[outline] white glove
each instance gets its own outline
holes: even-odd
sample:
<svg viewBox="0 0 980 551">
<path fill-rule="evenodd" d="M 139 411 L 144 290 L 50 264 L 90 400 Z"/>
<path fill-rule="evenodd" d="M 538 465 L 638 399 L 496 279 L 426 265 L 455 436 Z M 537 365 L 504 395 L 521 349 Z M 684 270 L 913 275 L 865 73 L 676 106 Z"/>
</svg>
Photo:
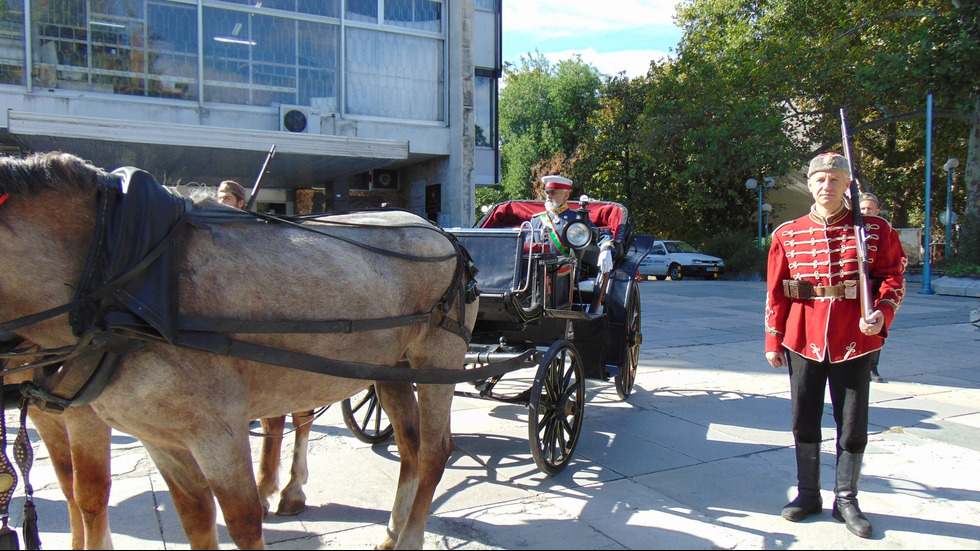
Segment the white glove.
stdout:
<svg viewBox="0 0 980 551">
<path fill-rule="evenodd" d="M 612 270 L 613 266 L 613 255 L 611 249 L 607 248 L 600 251 L 598 258 L 597 265 L 602 273 L 606 273 Z"/>
</svg>

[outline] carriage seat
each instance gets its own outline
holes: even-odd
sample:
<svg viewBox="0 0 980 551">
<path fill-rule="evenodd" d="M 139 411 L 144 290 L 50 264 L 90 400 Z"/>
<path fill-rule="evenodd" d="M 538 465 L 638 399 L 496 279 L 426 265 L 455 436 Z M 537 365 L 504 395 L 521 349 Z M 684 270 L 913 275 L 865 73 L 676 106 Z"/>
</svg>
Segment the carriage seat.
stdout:
<svg viewBox="0 0 980 551">
<path fill-rule="evenodd" d="M 512 201 L 499 204 L 483 219 L 479 227 L 484 228 L 515 228 L 528 221 L 537 214 L 544 211 L 544 203 L 540 201 Z M 592 223 L 601 230 L 608 230 L 612 234 L 614 241 L 621 241 L 621 229 L 625 221 L 623 211 L 619 206 L 613 204 L 590 202 L 586 206 Z M 569 208 L 576 210 L 581 209 L 581 203 L 573 201 L 568 201 Z"/>
</svg>

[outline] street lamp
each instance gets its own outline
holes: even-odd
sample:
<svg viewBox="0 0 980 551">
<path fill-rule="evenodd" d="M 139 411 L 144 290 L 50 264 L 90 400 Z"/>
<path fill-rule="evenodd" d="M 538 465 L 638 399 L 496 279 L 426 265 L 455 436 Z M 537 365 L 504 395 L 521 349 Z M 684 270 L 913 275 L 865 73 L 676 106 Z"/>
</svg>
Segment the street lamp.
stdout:
<svg viewBox="0 0 980 551">
<path fill-rule="evenodd" d="M 763 202 L 763 187 L 758 184 L 757 180 L 750 178 L 745 182 L 746 189 L 751 190 L 758 189 L 758 246 L 761 251 L 763 249 L 762 240 L 762 224 Z M 764 188 L 772 188 L 776 180 L 771 177 L 764 177 Z"/>
<path fill-rule="evenodd" d="M 945 252 L 944 257 L 949 258 L 951 251 L 951 226 L 955 221 L 955 215 L 952 211 L 952 196 L 953 170 L 959 165 L 959 160 L 950 156 L 942 168 L 948 172 L 947 193 L 947 203 L 943 223 L 945 224 L 946 234 Z"/>
</svg>

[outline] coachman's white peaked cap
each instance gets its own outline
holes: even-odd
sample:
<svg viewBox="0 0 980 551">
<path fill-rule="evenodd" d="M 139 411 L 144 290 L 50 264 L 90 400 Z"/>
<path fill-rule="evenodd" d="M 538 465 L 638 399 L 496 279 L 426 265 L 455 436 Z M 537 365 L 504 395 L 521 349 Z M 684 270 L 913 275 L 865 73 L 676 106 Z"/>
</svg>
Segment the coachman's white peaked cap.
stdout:
<svg viewBox="0 0 980 551">
<path fill-rule="evenodd" d="M 546 175 L 541 178 L 541 180 L 545 185 L 545 189 L 552 189 L 571 190 L 572 182 L 570 179 L 556 175 Z"/>
</svg>

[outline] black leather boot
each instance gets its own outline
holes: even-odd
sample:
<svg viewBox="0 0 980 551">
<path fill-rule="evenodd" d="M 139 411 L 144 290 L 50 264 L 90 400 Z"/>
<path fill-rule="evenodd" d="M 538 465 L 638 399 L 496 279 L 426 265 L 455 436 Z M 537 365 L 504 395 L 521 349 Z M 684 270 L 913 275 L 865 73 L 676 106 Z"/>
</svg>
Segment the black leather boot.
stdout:
<svg viewBox="0 0 980 551">
<path fill-rule="evenodd" d="M 838 457 L 836 473 L 835 502 L 833 508 L 833 515 L 838 521 L 845 522 L 848 530 L 859 537 L 869 539 L 872 535 L 872 525 L 859 508 L 857 497 L 858 485 L 863 458 L 863 454 L 852 454 L 842 450 Z"/>
<path fill-rule="evenodd" d="M 794 522 L 802 520 L 811 515 L 822 513 L 822 499 L 820 495 L 820 443 L 806 444 L 796 443 L 796 449 L 798 480 L 798 496 L 782 508 L 781 517 Z"/>
</svg>

